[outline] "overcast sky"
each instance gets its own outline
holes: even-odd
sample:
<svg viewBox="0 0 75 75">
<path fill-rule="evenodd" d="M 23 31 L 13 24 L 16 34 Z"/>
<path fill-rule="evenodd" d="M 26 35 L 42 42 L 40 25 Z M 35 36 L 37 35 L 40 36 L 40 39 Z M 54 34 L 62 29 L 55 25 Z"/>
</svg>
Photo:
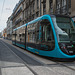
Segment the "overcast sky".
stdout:
<svg viewBox="0 0 75 75">
<path fill-rule="evenodd" d="M 6 23 L 8 19 L 9 16 L 11 15 L 16 4 L 16 2 L 17 4 L 19 0 L 0 0 L 0 32 L 5 28 L 7 24 Z"/>
</svg>

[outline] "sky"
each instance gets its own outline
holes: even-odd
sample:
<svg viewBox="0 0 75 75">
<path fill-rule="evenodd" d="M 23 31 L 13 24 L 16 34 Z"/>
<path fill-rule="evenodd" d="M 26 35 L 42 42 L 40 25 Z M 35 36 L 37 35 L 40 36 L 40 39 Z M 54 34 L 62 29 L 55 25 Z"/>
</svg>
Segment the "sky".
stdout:
<svg viewBox="0 0 75 75">
<path fill-rule="evenodd" d="M 16 4 L 20 1 L 18 0 L 0 0 L 0 31 L 1 33 L 4 29 L 5 27 L 6 29 L 7 23 L 6 23 L 8 19 L 8 17 L 10 17 Z"/>
</svg>

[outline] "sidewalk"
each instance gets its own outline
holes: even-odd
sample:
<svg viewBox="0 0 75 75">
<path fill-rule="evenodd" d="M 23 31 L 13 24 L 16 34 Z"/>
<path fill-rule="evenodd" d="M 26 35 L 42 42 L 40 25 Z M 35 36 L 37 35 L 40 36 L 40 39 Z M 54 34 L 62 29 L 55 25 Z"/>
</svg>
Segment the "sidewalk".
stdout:
<svg viewBox="0 0 75 75">
<path fill-rule="evenodd" d="M 27 68 L 23 62 L 17 55 L 13 53 L 11 49 L 4 44 L 6 43 L 3 43 L 0 39 L 0 75 L 33 75 L 33 73 Z"/>
</svg>

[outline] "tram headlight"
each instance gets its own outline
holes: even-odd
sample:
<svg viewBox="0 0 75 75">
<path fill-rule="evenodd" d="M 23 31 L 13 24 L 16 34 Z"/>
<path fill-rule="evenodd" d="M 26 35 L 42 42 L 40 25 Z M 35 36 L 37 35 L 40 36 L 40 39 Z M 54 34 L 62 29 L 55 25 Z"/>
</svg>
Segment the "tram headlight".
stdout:
<svg viewBox="0 0 75 75">
<path fill-rule="evenodd" d="M 66 49 L 66 45 L 62 43 L 59 44 L 60 49 Z"/>
<path fill-rule="evenodd" d="M 59 46 L 62 51 L 63 52 L 68 54 L 68 51 L 66 45 L 67 44 L 61 43 L 60 42 Z"/>
<path fill-rule="evenodd" d="M 66 45 L 64 43 L 60 43 L 59 46 L 62 51 L 65 51 L 66 49 Z"/>
</svg>

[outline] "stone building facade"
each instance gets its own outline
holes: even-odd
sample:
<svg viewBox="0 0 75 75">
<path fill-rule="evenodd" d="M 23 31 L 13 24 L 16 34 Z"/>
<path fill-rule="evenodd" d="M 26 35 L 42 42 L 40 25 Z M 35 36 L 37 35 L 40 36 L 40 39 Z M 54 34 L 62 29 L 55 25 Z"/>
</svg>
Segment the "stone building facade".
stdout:
<svg viewBox="0 0 75 75">
<path fill-rule="evenodd" d="M 12 33 L 12 22 L 11 17 L 13 16 L 10 16 L 7 21 L 7 39 L 10 39 L 11 41 Z"/>
<path fill-rule="evenodd" d="M 23 23 L 25 23 L 30 21 L 42 15 L 47 14 L 60 14 L 67 15 L 71 14 L 71 0 L 24 0 L 23 3 L 23 16 L 24 14 L 23 19 Z"/>
<path fill-rule="evenodd" d="M 0 32 L 0 38 L 2 38 L 2 32 Z"/>
<path fill-rule="evenodd" d="M 13 17 L 12 16 L 13 25 L 13 29 L 22 25 L 36 18 L 45 14 L 55 14 L 70 15 L 72 17 L 73 12 L 75 12 L 74 4 L 74 0 L 20 0 L 19 3 L 17 3 L 13 11 L 12 15 Z"/>
<path fill-rule="evenodd" d="M 6 27 L 3 31 L 3 38 L 6 39 L 7 39 L 7 29 Z"/>
<path fill-rule="evenodd" d="M 13 11 L 12 16 L 12 21 L 13 29 L 18 27 L 22 25 L 23 23 L 22 24 L 23 16 L 22 11 L 23 9 L 22 4 L 23 0 L 20 0 L 16 5 Z"/>
<path fill-rule="evenodd" d="M 75 24 L 75 0 L 71 0 L 71 16 L 73 19 Z"/>
</svg>

